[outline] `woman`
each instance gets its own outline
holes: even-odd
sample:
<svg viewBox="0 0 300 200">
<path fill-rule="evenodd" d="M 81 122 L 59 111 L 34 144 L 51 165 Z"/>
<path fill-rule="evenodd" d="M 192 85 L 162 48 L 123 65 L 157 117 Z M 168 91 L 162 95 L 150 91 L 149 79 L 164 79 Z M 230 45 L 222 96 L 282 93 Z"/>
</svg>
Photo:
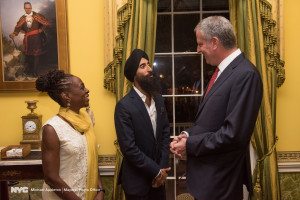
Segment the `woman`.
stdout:
<svg viewBox="0 0 300 200">
<path fill-rule="evenodd" d="M 59 113 L 47 121 L 43 127 L 42 138 L 42 162 L 45 181 L 42 194 L 43 198 L 51 200 L 58 199 L 66 199 L 75 200 L 84 199 L 88 200 L 97 199 L 103 199 L 104 193 L 98 171 L 98 158 L 96 148 L 95 137 L 91 120 L 88 114 L 84 108 L 89 106 L 89 90 L 86 89 L 81 79 L 70 74 L 66 74 L 62 71 L 58 70 L 54 70 L 40 77 L 36 81 L 36 86 L 37 90 L 48 93 L 51 98 L 60 105 Z"/>
</svg>

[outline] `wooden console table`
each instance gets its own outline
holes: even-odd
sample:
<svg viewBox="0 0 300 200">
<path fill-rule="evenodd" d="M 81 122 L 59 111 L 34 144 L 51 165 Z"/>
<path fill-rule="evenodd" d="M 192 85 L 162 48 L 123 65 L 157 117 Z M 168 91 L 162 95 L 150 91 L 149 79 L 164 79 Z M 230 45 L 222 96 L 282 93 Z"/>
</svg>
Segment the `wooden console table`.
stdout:
<svg viewBox="0 0 300 200">
<path fill-rule="evenodd" d="M 29 180 L 40 180 L 44 179 L 42 167 L 41 155 L 41 151 L 37 151 L 33 150 L 26 158 L 22 159 L 18 159 L 0 160 L 0 200 L 9 200 L 8 185 L 8 181 Z M 114 174 L 115 157 L 110 155 L 105 155 L 103 156 L 99 156 L 99 165 L 100 175 L 104 177 L 113 176 Z M 0 149 L 1 151 L 1 146 Z M 110 188 L 105 188 L 108 189 Z"/>
<path fill-rule="evenodd" d="M 8 200 L 9 198 L 7 181 L 23 180 L 32 180 L 43 179 L 43 173 L 41 157 L 41 151 L 31 151 L 31 152 L 26 158 L 22 159 L 12 159 L 0 160 L 0 200 Z"/>
</svg>

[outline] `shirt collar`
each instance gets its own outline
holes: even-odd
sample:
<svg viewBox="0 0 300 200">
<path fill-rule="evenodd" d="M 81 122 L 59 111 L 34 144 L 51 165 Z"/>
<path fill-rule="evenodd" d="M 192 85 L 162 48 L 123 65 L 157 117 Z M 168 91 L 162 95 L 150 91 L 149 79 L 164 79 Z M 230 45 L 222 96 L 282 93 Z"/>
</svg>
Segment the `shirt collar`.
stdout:
<svg viewBox="0 0 300 200">
<path fill-rule="evenodd" d="M 146 95 L 143 94 L 139 89 L 134 86 L 133 85 L 134 90 L 135 90 L 142 100 L 144 103 L 146 100 Z"/>
<path fill-rule="evenodd" d="M 33 12 L 32 12 L 28 14 L 26 13 L 25 12 L 25 16 L 32 16 L 33 14 Z"/>
<path fill-rule="evenodd" d="M 218 66 L 219 70 L 220 70 L 219 74 L 221 74 L 230 63 L 238 56 L 242 53 L 240 49 L 239 48 L 236 50 L 224 59 Z"/>
</svg>

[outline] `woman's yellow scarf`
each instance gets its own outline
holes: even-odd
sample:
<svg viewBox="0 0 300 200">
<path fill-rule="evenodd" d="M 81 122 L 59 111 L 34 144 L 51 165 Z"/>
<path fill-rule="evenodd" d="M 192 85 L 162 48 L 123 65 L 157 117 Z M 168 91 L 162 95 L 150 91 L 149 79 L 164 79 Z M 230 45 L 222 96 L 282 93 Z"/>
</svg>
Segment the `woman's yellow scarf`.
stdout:
<svg viewBox="0 0 300 200">
<path fill-rule="evenodd" d="M 78 114 L 72 111 L 65 108 L 61 107 L 58 114 L 67 120 L 68 122 L 72 124 L 75 129 L 79 132 L 85 134 L 85 136 L 87 141 L 88 149 L 87 147 L 88 159 L 87 157 L 88 165 L 88 173 L 86 185 L 87 192 L 85 194 L 87 200 L 95 199 L 94 198 L 97 193 L 98 183 L 98 157 L 96 147 L 96 140 L 95 136 L 91 119 L 89 115 L 84 108 L 80 110 Z"/>
</svg>

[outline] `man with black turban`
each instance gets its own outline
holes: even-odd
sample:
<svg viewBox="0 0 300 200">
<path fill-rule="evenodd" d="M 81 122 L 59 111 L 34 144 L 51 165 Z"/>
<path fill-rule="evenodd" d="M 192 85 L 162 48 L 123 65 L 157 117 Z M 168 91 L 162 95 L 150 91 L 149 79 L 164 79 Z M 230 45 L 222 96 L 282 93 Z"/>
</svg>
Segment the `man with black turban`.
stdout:
<svg viewBox="0 0 300 200">
<path fill-rule="evenodd" d="M 121 183 L 127 200 L 141 200 L 148 199 L 165 200 L 166 197 L 164 184 L 166 180 L 167 174 L 170 169 L 168 165 L 169 152 L 168 148 L 169 142 L 169 124 L 163 99 L 159 92 L 159 80 L 153 75 L 148 56 L 145 52 L 139 49 L 134 49 L 125 64 L 124 73 L 125 77 L 131 82 L 133 82 L 133 89 L 117 103 L 115 110 L 115 125 L 117 136 L 121 151 L 124 157 L 122 163 L 119 178 L 119 183 Z"/>
</svg>

